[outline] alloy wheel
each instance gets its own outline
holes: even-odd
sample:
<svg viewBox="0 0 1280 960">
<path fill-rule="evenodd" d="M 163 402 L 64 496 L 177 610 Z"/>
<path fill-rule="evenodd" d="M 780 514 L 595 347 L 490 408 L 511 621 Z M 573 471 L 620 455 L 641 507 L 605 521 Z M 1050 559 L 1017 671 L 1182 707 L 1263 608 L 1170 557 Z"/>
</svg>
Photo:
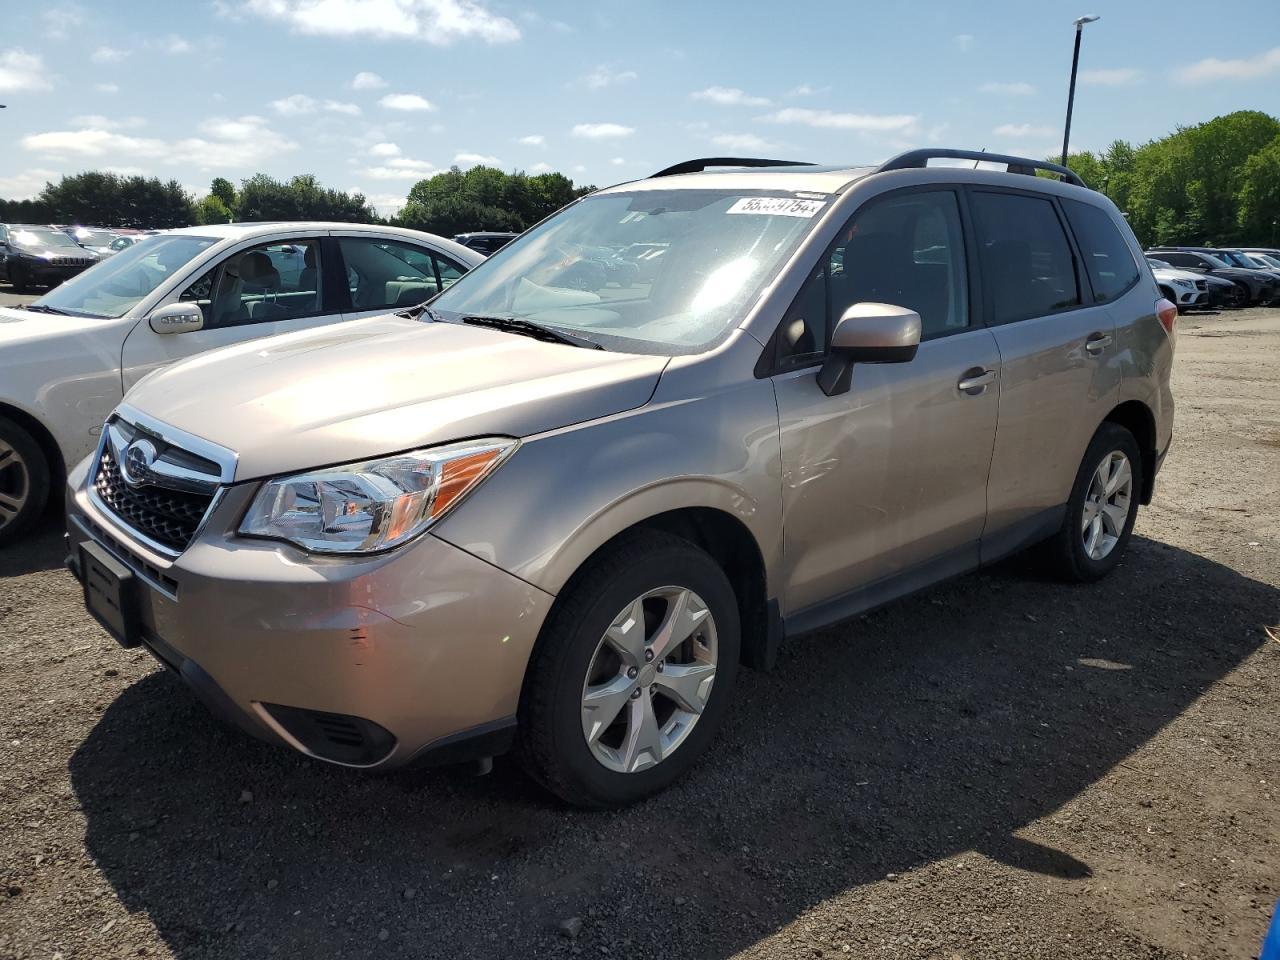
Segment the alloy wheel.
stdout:
<svg viewBox="0 0 1280 960">
<path fill-rule="evenodd" d="M 0 437 L 0 528 L 7 526 L 21 513 L 27 502 L 30 494 L 30 477 L 27 465 L 19 452 Z"/>
<path fill-rule="evenodd" d="M 1105 456 L 1094 472 L 1084 499 L 1081 528 L 1085 552 L 1089 558 L 1096 561 L 1104 559 L 1112 552 L 1124 532 L 1133 503 L 1133 471 L 1128 457 L 1123 451 L 1115 450 Z"/>
<path fill-rule="evenodd" d="M 581 711 L 583 735 L 595 759 L 613 772 L 633 773 L 649 769 L 671 756 L 686 740 L 708 703 L 717 670 L 718 643 L 714 619 L 702 598 L 687 588 L 668 586 L 647 592 L 633 600 L 616 616 L 597 645 L 583 685 Z"/>
</svg>

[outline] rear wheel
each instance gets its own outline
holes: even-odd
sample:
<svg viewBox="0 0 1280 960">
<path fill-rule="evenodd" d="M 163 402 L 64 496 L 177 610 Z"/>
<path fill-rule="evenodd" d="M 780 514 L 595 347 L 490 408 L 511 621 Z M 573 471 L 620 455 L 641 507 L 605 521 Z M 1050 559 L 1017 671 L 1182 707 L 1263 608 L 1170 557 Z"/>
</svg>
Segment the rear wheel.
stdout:
<svg viewBox="0 0 1280 960">
<path fill-rule="evenodd" d="M 47 501 L 50 480 L 48 464 L 39 446 L 26 431 L 7 419 L 0 418 L 0 546 L 11 542 L 28 529 L 40 515 Z"/>
<path fill-rule="evenodd" d="M 644 530 L 624 537 L 597 558 L 565 591 L 547 623 L 530 665 L 521 705 L 519 753 L 524 766 L 536 780 L 571 804 L 596 808 L 626 805 L 662 790 L 691 768 L 708 746 L 728 706 L 739 655 L 739 624 L 735 595 L 723 571 L 707 554 L 677 536 Z"/>
<path fill-rule="evenodd" d="M 1246 307 L 1250 300 L 1250 293 L 1248 288 L 1244 284 L 1238 283 L 1233 283 L 1232 289 L 1226 293 L 1226 306 L 1237 309 Z"/>
<path fill-rule="evenodd" d="M 1106 422 L 1098 429 L 1079 468 L 1062 528 L 1046 545 L 1048 557 L 1056 572 L 1066 579 L 1079 582 L 1094 581 L 1106 575 L 1118 564 L 1127 546 L 1136 517 L 1143 477 L 1141 455 L 1133 435 L 1118 424 Z"/>
</svg>

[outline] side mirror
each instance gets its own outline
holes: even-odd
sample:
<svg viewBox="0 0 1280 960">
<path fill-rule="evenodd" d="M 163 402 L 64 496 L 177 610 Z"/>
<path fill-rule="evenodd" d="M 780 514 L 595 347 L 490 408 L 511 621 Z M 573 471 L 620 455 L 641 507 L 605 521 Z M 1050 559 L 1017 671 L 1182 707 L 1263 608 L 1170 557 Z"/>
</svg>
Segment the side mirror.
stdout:
<svg viewBox="0 0 1280 960">
<path fill-rule="evenodd" d="M 921 320 L 917 312 L 895 305 L 862 301 L 850 306 L 841 317 L 833 332 L 829 354 L 818 376 L 818 386 L 830 397 L 850 390 L 853 365 L 857 363 L 899 363 L 912 361 L 917 352 L 921 335 Z"/>
<path fill-rule="evenodd" d="M 198 331 L 204 327 L 204 317 L 201 308 L 195 303 L 184 302 L 171 304 L 157 309 L 149 316 L 149 325 L 155 333 L 163 335 Z"/>
</svg>

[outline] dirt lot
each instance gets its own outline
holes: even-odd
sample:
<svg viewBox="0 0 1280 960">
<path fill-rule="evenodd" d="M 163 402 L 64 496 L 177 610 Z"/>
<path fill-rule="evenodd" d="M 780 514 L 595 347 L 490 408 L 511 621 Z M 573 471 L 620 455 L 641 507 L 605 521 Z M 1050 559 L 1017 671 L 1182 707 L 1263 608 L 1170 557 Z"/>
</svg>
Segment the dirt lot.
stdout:
<svg viewBox="0 0 1280 960">
<path fill-rule="evenodd" d="M 562 809 L 503 761 L 484 779 L 449 771 L 369 778 L 316 764 L 222 728 L 143 652 L 121 650 L 83 615 L 53 519 L 36 542 L 0 556 L 0 958 L 483 957 L 774 957 L 1073 958 L 1254 957 L 1280 890 L 1280 646 L 1263 629 L 1280 623 L 1280 309 L 1183 319 L 1174 384 L 1180 402 L 1174 448 L 1124 564 L 1104 584 L 1076 589 L 1039 578 L 1018 559 L 786 646 L 776 673 L 741 675 L 736 707 L 711 759 L 668 794 L 627 812 L 589 815 Z M 557 928 L 568 917 L 583 922 L 576 938 Z"/>
</svg>

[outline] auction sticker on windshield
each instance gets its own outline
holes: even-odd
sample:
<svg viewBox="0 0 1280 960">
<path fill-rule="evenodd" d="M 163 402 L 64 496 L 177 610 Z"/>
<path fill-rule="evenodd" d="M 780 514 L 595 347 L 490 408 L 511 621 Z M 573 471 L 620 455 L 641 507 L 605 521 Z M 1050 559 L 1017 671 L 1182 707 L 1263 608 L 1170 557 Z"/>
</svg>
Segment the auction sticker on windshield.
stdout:
<svg viewBox="0 0 1280 960">
<path fill-rule="evenodd" d="M 810 218 L 817 214 L 825 205 L 825 201 L 769 197 L 740 198 L 726 212 L 732 214 L 760 214 Z"/>
</svg>

